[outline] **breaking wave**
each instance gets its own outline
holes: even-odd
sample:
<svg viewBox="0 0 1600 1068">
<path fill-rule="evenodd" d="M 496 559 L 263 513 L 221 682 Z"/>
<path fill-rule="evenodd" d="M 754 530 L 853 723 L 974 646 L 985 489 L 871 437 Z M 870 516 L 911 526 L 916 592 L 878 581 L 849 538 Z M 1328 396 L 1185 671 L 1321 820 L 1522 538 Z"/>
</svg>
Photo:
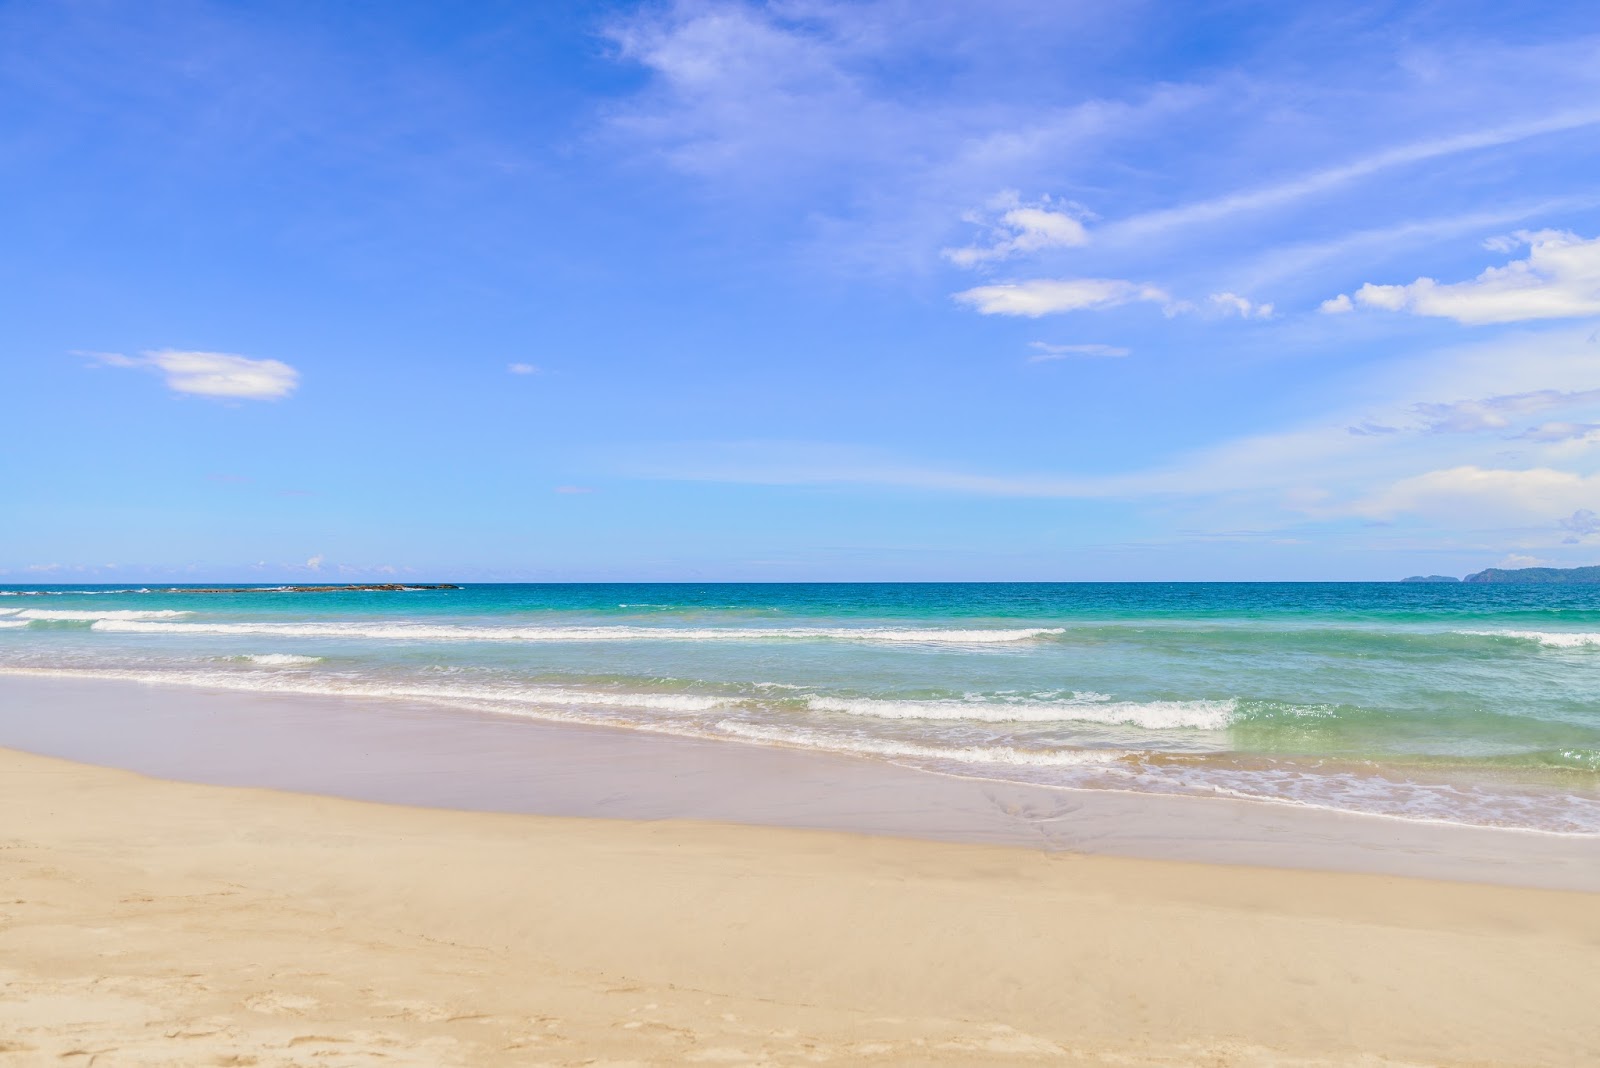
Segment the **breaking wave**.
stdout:
<svg viewBox="0 0 1600 1068">
<path fill-rule="evenodd" d="M 1065 628 L 1045 627 L 1004 629 L 898 628 L 879 627 L 689 628 L 622 626 L 518 627 L 412 623 L 303 622 L 297 623 L 240 622 L 234 623 L 161 623 L 102 614 L 82 617 L 96 619 L 92 629 L 120 633 L 245 635 L 384 640 L 571 643 L 622 641 L 718 641 L 815 640 L 972 645 L 1023 641 L 1063 633 Z"/>
</svg>

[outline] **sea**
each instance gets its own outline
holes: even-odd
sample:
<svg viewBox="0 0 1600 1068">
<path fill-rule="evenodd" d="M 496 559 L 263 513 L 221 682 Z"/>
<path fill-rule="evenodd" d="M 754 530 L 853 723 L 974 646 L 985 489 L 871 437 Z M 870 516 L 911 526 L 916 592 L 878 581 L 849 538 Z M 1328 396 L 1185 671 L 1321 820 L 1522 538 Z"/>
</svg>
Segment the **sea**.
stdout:
<svg viewBox="0 0 1600 1068">
<path fill-rule="evenodd" d="M 750 745 L 851 754 L 946 774 L 1057 787 L 1224 797 L 1355 812 L 1392 819 L 1504 827 L 1549 834 L 1600 836 L 1600 586 L 1417 583 L 964 583 L 708 584 L 472 584 L 462 588 L 342 592 L 191 592 L 194 587 L 0 586 L 0 675 L 72 676 L 221 691 L 355 696 L 429 703 L 442 711 L 602 726 Z"/>
</svg>

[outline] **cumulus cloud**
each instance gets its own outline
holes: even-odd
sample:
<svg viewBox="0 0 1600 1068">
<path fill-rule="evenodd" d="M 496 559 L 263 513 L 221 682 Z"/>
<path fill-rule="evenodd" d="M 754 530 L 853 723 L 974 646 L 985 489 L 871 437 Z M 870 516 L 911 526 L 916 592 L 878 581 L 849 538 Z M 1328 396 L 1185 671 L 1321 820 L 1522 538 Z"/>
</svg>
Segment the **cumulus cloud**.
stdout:
<svg viewBox="0 0 1600 1068">
<path fill-rule="evenodd" d="M 1274 315 L 1274 306 L 1270 303 L 1257 304 L 1246 298 L 1230 292 L 1210 294 L 1209 300 L 1213 306 L 1229 314 L 1236 314 L 1242 318 L 1268 319 Z"/>
<path fill-rule="evenodd" d="M 88 353 L 102 365 L 151 371 L 162 375 L 168 388 L 179 393 L 235 399 L 275 400 L 287 397 L 298 386 L 299 372 L 291 366 L 275 359 L 258 359 L 227 353 L 164 349 L 143 351 L 137 358 L 115 353 Z"/>
<path fill-rule="evenodd" d="M 1028 363 L 1038 363 L 1075 358 L 1119 358 L 1128 356 L 1132 350 L 1124 347 L 1095 343 L 1073 344 L 1062 345 L 1036 341 L 1030 343 L 1029 347 L 1035 350 L 1035 354 L 1028 358 Z"/>
<path fill-rule="evenodd" d="M 1105 309 L 1137 301 L 1153 302 L 1170 306 L 1170 297 L 1165 291 L 1155 286 L 1117 279 L 1037 279 L 1020 282 L 980 286 L 954 294 L 954 299 L 972 307 L 981 314 L 1034 317 L 1079 310 Z"/>
<path fill-rule="evenodd" d="M 1370 308 L 1452 319 L 1470 325 L 1600 315 L 1600 237 L 1588 240 L 1565 230 L 1522 231 L 1489 244 L 1497 252 L 1527 246 L 1527 258 L 1488 268 L 1471 281 L 1445 284 L 1424 276 L 1407 285 L 1365 284 L 1351 296 L 1343 294 L 1322 303 L 1323 312 L 1349 311 L 1357 304 Z"/>
<path fill-rule="evenodd" d="M 304 566 L 308 569 L 314 571 L 320 571 L 323 565 L 325 558 L 322 554 L 316 554 L 306 560 Z"/>
<path fill-rule="evenodd" d="M 1047 196 L 1034 203 L 1023 203 L 1016 191 L 1006 191 L 990 201 L 988 213 L 968 215 L 965 220 L 986 227 L 986 241 L 966 247 L 944 249 L 941 254 L 951 262 L 964 267 L 973 267 L 1019 255 L 1055 248 L 1083 246 L 1089 242 L 1089 235 L 1081 220 L 1082 209 L 1075 205 L 1057 204 Z"/>
</svg>

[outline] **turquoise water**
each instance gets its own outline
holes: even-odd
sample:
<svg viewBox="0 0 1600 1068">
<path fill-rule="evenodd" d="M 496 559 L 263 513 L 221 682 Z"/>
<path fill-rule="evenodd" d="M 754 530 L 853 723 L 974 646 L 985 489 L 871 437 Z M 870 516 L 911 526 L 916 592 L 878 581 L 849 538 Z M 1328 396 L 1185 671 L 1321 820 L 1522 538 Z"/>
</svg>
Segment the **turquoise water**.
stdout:
<svg viewBox="0 0 1600 1068">
<path fill-rule="evenodd" d="M 143 588 L 36 586 L 0 588 L 0 672 L 71 673 L 238 690 L 348 694 L 427 700 L 448 708 L 860 754 L 947 773 L 1075 787 L 1234 796 L 1391 816 L 1600 835 L 1600 586 L 1338 584 L 728 584 L 477 585 L 450 591 L 198 594 Z"/>
</svg>

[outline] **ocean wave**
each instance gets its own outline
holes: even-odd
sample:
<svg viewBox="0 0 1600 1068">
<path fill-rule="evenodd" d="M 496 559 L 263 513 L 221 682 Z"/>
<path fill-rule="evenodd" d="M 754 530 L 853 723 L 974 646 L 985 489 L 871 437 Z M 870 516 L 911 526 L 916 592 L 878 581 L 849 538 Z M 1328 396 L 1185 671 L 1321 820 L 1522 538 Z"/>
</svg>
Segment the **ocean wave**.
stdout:
<svg viewBox="0 0 1600 1068">
<path fill-rule="evenodd" d="M 0 590 L 0 596 L 89 596 L 150 593 L 155 591 L 147 587 L 94 590 L 76 589 L 56 590 Z"/>
<path fill-rule="evenodd" d="M 160 623 L 100 616 L 92 629 L 118 633 L 242 635 L 379 640 L 576 643 L 622 641 L 702 641 L 830 640 L 920 644 L 984 644 L 1017 642 L 1063 633 L 1065 628 L 966 629 L 861 627 L 725 628 L 690 628 L 613 626 L 543 627 L 474 626 L 455 624 L 407 623 L 380 624 L 347 622 L 307 623 Z"/>
<path fill-rule="evenodd" d="M 716 731 L 741 739 L 815 750 L 883 756 L 957 761 L 962 763 L 1001 764 L 1043 767 L 1071 767 L 1112 764 L 1131 756 L 1130 751 L 1106 749 L 1068 749 L 1030 750 L 1009 746 L 936 746 L 890 739 L 829 735 L 754 724 L 737 720 L 725 720 L 715 724 Z"/>
<path fill-rule="evenodd" d="M 1108 789 L 1269 802 L 1422 822 L 1507 827 L 1552 833 L 1600 836 L 1600 802 L 1577 793 L 1525 790 L 1488 783 L 1429 782 L 1400 769 L 1388 774 L 1374 764 L 1289 758 L 1251 767 L 1229 754 L 1179 754 L 1162 751 L 1154 734 L 1149 747 L 1085 748 L 1045 743 L 1019 744 L 999 732 L 986 738 L 981 728 L 946 727 L 933 736 L 904 736 L 905 729 L 861 723 L 859 729 L 840 729 L 839 721 L 794 722 L 811 706 L 804 697 L 785 697 L 766 707 L 749 697 L 603 691 L 520 684 L 435 685 L 320 673 L 254 671 L 239 667 L 198 671 L 12 667 L 0 667 L 0 675 L 103 679 L 260 694 L 419 700 L 472 713 L 517 716 L 552 723 L 616 727 L 670 736 L 787 747 L 893 760 L 943 774 L 1079 789 Z M 1600 770 L 1600 750 L 1569 747 L 1539 755 L 1541 764 L 1582 771 Z M 1081 711 L 1103 704 L 1079 696 L 1056 703 Z M 914 706 L 981 703 L 953 699 L 942 702 L 900 702 Z M 1239 701 L 1239 716 L 1247 715 L 1249 702 Z"/>
<path fill-rule="evenodd" d="M 0 619 L 0 629 L 19 629 L 29 627 L 29 621 L 23 620 Z"/>
<path fill-rule="evenodd" d="M 1600 646 L 1600 633 L 1592 632 L 1569 632 L 1503 629 L 1505 630 L 1463 630 L 1454 633 L 1476 636 L 1501 638 L 1532 642 L 1551 648 L 1577 648 L 1595 646 Z"/>
<path fill-rule="evenodd" d="M 809 703 L 813 709 L 881 719 L 988 722 L 1079 722 L 1106 725 L 1129 725 L 1155 730 L 1184 728 L 1220 730 L 1230 725 L 1239 706 L 1236 699 L 1134 702 L 1105 700 L 1105 695 L 1094 694 L 1089 700 L 1000 702 L 964 700 L 921 701 L 869 699 L 812 698 Z"/>
<path fill-rule="evenodd" d="M 282 693 L 321 696 L 347 696 L 452 701 L 556 709 L 578 706 L 642 709 L 677 712 L 702 712 L 726 707 L 741 700 L 703 695 L 592 691 L 545 687 L 447 685 L 437 686 L 381 682 L 369 679 L 298 673 L 289 674 L 222 671 L 161 671 L 104 669 L 0 668 L 0 674 L 91 678 L 262 693 Z"/>
<path fill-rule="evenodd" d="M 271 654 L 254 654 L 241 656 L 236 659 L 262 666 L 297 666 L 321 662 L 324 658 L 320 657 L 292 654 L 275 653 Z"/>
<path fill-rule="evenodd" d="M 33 609 L 0 609 L 0 614 L 15 619 L 47 621 L 83 621 L 143 622 L 178 618 L 191 615 L 190 611 L 168 610 L 55 610 Z"/>
</svg>

